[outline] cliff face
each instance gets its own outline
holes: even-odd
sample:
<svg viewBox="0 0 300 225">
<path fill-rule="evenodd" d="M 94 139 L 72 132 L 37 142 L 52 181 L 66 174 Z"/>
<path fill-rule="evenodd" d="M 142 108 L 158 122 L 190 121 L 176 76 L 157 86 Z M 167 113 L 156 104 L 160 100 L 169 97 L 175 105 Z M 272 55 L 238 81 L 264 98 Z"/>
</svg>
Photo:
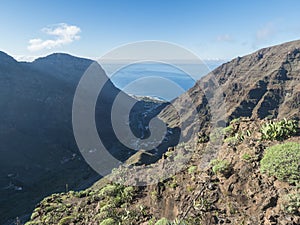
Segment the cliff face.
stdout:
<svg viewBox="0 0 300 225">
<path fill-rule="evenodd" d="M 280 45 L 262 49 L 252 54 L 237 58 L 220 66 L 209 74 L 198 81 L 196 85 L 187 92 L 175 100 L 172 104 L 181 111 L 179 117 L 184 121 L 191 120 L 195 113 L 192 114 L 188 103 L 192 102 L 197 114 L 198 122 L 197 126 L 203 127 L 210 120 L 215 117 L 214 122 L 236 118 L 241 116 L 262 119 L 267 117 L 270 118 L 300 118 L 299 108 L 300 90 L 300 41 L 294 41 Z M 165 121 L 174 126 L 179 126 L 179 120 L 175 120 L 177 114 L 170 105 L 161 112 L 160 117 Z M 182 130 L 186 135 L 190 132 L 195 132 L 193 124 L 182 124 Z"/>
<path fill-rule="evenodd" d="M 300 62 L 300 41 L 296 41 L 260 50 L 250 55 L 236 59 L 229 63 L 225 64 L 217 69 L 213 72 L 216 76 L 221 86 L 223 87 L 225 95 L 224 99 L 228 106 L 228 116 L 233 117 L 244 116 L 261 119 L 270 116 L 275 118 L 279 117 L 299 117 L 299 109 L 298 111 L 300 88 L 299 84 Z"/>
</svg>

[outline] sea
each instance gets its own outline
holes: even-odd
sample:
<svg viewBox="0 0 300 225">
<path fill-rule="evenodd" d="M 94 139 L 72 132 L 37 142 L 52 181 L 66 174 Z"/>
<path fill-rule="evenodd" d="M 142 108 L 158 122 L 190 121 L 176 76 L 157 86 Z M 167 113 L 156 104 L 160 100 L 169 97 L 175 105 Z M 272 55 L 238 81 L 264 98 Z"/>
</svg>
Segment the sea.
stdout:
<svg viewBox="0 0 300 225">
<path fill-rule="evenodd" d="M 135 63 L 127 65 L 121 64 L 102 64 L 102 66 L 113 83 L 117 87 L 129 95 L 141 96 L 145 96 L 160 99 L 166 101 L 171 101 L 182 94 L 195 85 L 195 82 L 223 63 L 223 60 L 210 60 L 200 64 L 184 63 L 177 63 L 173 64 L 156 62 L 147 62 Z"/>
</svg>

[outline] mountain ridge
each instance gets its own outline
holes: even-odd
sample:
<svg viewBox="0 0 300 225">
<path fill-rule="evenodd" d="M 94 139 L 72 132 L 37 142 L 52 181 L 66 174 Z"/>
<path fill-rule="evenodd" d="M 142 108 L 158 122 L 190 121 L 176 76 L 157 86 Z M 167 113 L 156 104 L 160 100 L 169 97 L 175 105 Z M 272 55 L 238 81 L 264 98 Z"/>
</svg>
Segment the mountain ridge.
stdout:
<svg viewBox="0 0 300 225">
<path fill-rule="evenodd" d="M 0 60 L 0 104 L 1 108 L 0 119 L 0 172 L 0 209 L 1 213 L 0 220 L 1 225 L 8 220 L 29 213 L 37 202 L 42 198 L 54 192 L 60 192 L 66 190 L 66 184 L 69 189 L 83 188 L 101 177 L 85 162 L 79 151 L 74 137 L 72 123 L 72 107 L 74 95 L 79 81 L 88 68 L 94 61 L 63 54 L 53 54 L 30 63 L 18 62 L 8 55 L 3 53 L 4 60 Z M 97 75 L 108 81 L 97 102 L 95 112 L 95 118 L 98 130 L 111 153 L 120 160 L 125 161 L 131 154 L 128 149 L 118 144 L 113 137 L 114 133 L 110 123 L 110 113 L 105 109 L 110 107 L 116 95 L 121 94 L 125 102 L 124 109 L 127 107 L 125 103 L 137 101 L 123 93 L 112 84 L 106 76 L 105 71 L 98 65 Z M 141 102 L 135 109 L 133 113 L 139 114 L 145 105 Z M 124 118 L 123 112 L 119 112 L 119 117 Z M 13 203 L 18 199 L 19 204 L 17 206 Z M 137 122 L 137 118 L 133 117 L 133 121 Z"/>
</svg>

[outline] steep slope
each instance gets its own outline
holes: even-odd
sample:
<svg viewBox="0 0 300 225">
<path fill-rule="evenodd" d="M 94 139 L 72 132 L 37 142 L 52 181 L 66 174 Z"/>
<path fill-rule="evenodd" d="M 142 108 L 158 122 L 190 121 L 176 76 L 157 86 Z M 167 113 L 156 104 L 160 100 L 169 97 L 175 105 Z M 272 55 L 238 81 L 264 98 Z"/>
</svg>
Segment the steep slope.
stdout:
<svg viewBox="0 0 300 225">
<path fill-rule="evenodd" d="M 187 104 L 190 98 L 198 112 L 199 123 L 203 125 L 213 116 L 217 116 L 221 120 L 225 120 L 242 116 L 254 118 L 267 118 L 300 117 L 299 108 L 300 85 L 299 81 L 300 65 L 300 40 L 287 43 L 267 48 L 262 49 L 252 54 L 237 58 L 229 62 L 222 65 L 203 78 L 198 81 L 197 84 L 186 93 L 173 102 L 180 110 L 180 118 L 186 120 L 190 119 L 190 110 L 187 110 Z M 170 124 L 177 124 L 174 120 L 174 111 L 171 107 L 167 107 L 159 114 L 162 119 Z M 193 128 L 192 124 L 183 125 L 182 131 L 188 133 Z M 213 102 L 216 99 L 219 105 L 215 106 Z"/>
<path fill-rule="evenodd" d="M 37 200 L 53 191 L 63 191 L 66 184 L 73 186 L 75 185 L 74 180 L 70 172 L 75 169 L 80 175 L 81 179 L 97 175 L 80 159 L 73 136 L 71 122 L 71 112 L 72 100 L 74 92 L 74 86 L 64 81 L 58 77 L 48 75 L 47 70 L 37 70 L 29 63 L 18 63 L 10 57 L 1 57 L 0 65 L 1 93 L 0 97 L 1 111 L 0 121 L 1 126 L 0 145 L 1 152 L 0 165 L 1 176 L 0 187 L 1 196 L 0 201 L 1 214 L 0 223 L 2 224 L 9 218 L 13 218 L 29 211 L 34 205 Z M 83 73 L 92 61 L 89 61 L 80 68 L 75 69 L 78 75 Z M 58 68 L 53 61 L 52 66 Z M 63 56 L 60 61 L 64 62 Z M 73 71 L 68 75 L 72 76 Z M 15 204 L 16 200 L 19 204 Z"/>
<path fill-rule="evenodd" d="M 0 52 L 0 155 L 0 225 L 9 219 L 29 213 L 37 202 L 49 194 L 67 189 L 85 188 L 101 177 L 85 162 L 78 149 L 75 140 L 72 127 L 72 104 L 76 88 L 81 77 L 93 61 L 59 53 L 38 59 L 31 63 L 19 63 L 5 53 Z M 109 80 L 97 102 L 95 117 L 99 134 L 105 143 L 107 148 L 119 160 L 124 161 L 132 154 L 127 148 L 119 144 L 114 135 L 114 131 L 111 126 L 111 115 L 109 110 L 115 98 L 120 92 Z M 128 103 L 133 103 L 137 101 L 121 92 L 124 101 L 124 112 Z M 137 115 L 145 111 L 143 101 L 132 111 Z M 99 65 L 97 73 L 101 77 L 106 78 L 106 74 Z M 119 117 L 129 116 L 119 112 Z M 133 124 L 139 122 L 133 117 Z"/>
<path fill-rule="evenodd" d="M 187 143 L 169 149 L 162 159 L 152 166 L 160 169 L 167 162 L 174 164 L 181 162 L 176 161 L 188 152 L 192 152 L 192 157 L 183 170 L 166 180 L 160 182 L 156 185 L 136 188 L 110 183 L 108 179 L 102 179 L 86 191 L 64 193 L 48 197 L 41 202 L 33 213 L 29 224 L 104 224 L 153 224 L 161 218 L 167 217 L 156 224 L 168 224 L 167 219 L 172 220 L 179 219 L 176 224 L 299 224 L 299 188 L 295 184 L 280 180 L 275 176 L 269 176 L 261 172 L 261 160 L 265 154 L 268 147 L 282 143 L 295 142 L 299 144 L 299 126 L 295 137 L 286 137 L 278 141 L 264 140 L 260 130 L 266 122 L 264 118 L 280 118 L 285 117 L 299 119 L 300 40 L 260 50 L 252 54 L 243 57 L 239 57 L 219 67 L 202 79 L 191 89 L 172 103 L 177 110 L 177 115 L 172 106 L 165 107 L 160 114 L 161 118 L 173 128 L 181 126 L 181 131 Z M 217 158 L 214 164 L 202 165 L 205 156 L 210 160 Z M 239 121 L 235 120 L 231 122 L 230 126 L 223 129 L 233 118 L 248 117 Z M 294 159 L 297 167 L 300 161 L 298 154 Z M 196 114 L 192 113 L 191 102 L 196 110 Z M 220 140 L 220 144 L 214 145 L 214 139 Z M 210 153 L 210 146 L 215 147 L 214 151 Z M 196 139 L 190 138 L 194 136 L 199 137 Z M 182 125 L 178 119 L 178 113 L 181 121 Z"/>
</svg>

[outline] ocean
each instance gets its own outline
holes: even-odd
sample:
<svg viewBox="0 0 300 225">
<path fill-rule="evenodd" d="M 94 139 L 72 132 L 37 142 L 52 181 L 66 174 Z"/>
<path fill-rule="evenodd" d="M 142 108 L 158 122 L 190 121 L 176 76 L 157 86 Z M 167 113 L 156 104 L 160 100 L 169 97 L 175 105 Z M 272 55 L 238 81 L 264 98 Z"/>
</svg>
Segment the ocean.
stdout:
<svg viewBox="0 0 300 225">
<path fill-rule="evenodd" d="M 198 64 L 191 64 L 191 63 L 171 65 L 171 64 L 153 62 L 145 63 L 146 62 L 130 64 L 125 66 L 121 64 L 102 64 L 102 66 L 113 83 L 117 87 L 126 93 L 130 95 L 143 96 L 147 96 L 162 99 L 166 101 L 170 101 L 182 94 L 195 85 L 195 82 L 202 77 L 221 64 L 224 61 L 217 60 L 207 62 L 200 65 Z"/>
</svg>

